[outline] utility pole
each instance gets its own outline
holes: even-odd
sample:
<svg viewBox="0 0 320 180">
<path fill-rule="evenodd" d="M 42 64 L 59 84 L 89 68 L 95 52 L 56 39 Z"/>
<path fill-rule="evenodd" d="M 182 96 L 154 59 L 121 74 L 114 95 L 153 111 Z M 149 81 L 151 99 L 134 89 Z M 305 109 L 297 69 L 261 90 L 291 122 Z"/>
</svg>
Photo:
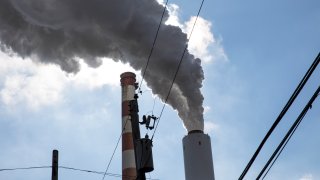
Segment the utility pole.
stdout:
<svg viewBox="0 0 320 180">
<path fill-rule="evenodd" d="M 52 180 L 58 180 L 58 150 L 53 150 L 52 159 Z"/>
<path fill-rule="evenodd" d="M 130 111 L 131 121 L 132 127 L 133 141 L 135 152 L 135 158 L 137 174 L 137 180 L 146 180 L 145 172 L 144 172 L 138 169 L 141 163 L 141 158 L 139 158 L 139 156 L 137 152 L 137 143 L 140 139 L 140 134 L 139 121 L 139 117 L 138 112 L 139 112 L 137 99 L 139 95 L 135 94 L 134 96 L 134 100 L 131 100 L 129 105 L 130 107 Z"/>
<path fill-rule="evenodd" d="M 148 135 L 146 135 L 144 139 L 140 137 L 139 118 L 138 111 L 139 113 L 138 103 L 137 98 L 138 100 L 138 96 L 136 93 L 134 96 L 134 100 L 131 100 L 129 105 L 130 107 L 130 114 L 131 118 L 132 130 L 134 146 L 135 156 L 136 168 L 137 176 L 136 180 L 146 180 L 145 172 L 150 172 L 154 170 L 153 164 L 152 151 L 152 140 L 149 139 Z"/>
</svg>

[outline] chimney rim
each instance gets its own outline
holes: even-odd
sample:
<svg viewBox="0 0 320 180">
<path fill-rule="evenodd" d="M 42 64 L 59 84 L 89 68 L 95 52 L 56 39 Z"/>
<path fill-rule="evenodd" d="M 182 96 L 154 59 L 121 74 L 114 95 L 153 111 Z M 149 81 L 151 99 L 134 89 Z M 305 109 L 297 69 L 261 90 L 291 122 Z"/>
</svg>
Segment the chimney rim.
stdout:
<svg viewBox="0 0 320 180">
<path fill-rule="evenodd" d="M 201 130 L 192 130 L 188 132 L 188 136 L 189 134 L 193 134 L 200 133 L 198 134 L 203 134 L 205 133 Z"/>
</svg>

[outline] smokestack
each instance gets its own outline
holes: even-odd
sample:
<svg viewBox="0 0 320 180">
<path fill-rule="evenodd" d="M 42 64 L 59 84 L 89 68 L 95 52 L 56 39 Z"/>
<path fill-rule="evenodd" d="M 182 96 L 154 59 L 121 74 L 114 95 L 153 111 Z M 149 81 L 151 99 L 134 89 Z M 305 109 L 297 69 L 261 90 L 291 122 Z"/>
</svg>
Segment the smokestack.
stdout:
<svg viewBox="0 0 320 180">
<path fill-rule="evenodd" d="M 122 128 L 123 132 L 122 139 L 122 179 L 124 180 L 133 179 L 137 176 L 136 169 L 135 161 L 134 148 L 133 140 L 132 127 L 130 117 L 129 101 L 134 100 L 134 96 L 136 87 L 136 76 L 134 73 L 130 72 L 126 72 L 120 75 L 121 80 L 122 92 Z"/>
<path fill-rule="evenodd" d="M 214 175 L 212 155 L 211 145 L 211 141 L 209 135 L 203 133 L 203 131 L 199 130 L 193 130 L 188 133 L 183 139 L 183 152 L 184 156 L 185 174 L 185 179 L 188 180 L 215 180 Z"/>
</svg>

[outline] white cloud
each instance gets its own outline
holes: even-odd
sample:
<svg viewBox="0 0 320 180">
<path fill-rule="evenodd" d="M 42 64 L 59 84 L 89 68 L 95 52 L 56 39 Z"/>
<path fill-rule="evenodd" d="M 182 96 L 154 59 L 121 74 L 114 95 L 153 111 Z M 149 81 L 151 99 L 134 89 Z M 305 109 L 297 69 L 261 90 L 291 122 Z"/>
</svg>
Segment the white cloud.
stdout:
<svg viewBox="0 0 320 180">
<path fill-rule="evenodd" d="M 52 76 L 51 72 L 46 73 L 47 77 L 45 77 L 43 73 L 40 72 L 39 74 L 28 76 L 20 74 L 21 75 L 14 75 L 6 77 L 5 84 L 4 82 L 4 87 L 0 92 L 2 100 L 5 104 L 10 106 L 14 106 L 20 103 L 25 103 L 32 109 L 38 109 L 42 105 L 47 105 L 54 104 L 58 102 L 62 99 L 61 96 L 61 91 L 63 87 L 61 83 L 56 76 Z"/>
<path fill-rule="evenodd" d="M 204 121 L 204 132 L 209 134 L 210 133 L 214 131 L 217 131 L 219 128 L 220 127 L 216 124 L 210 121 Z"/>
<path fill-rule="evenodd" d="M 29 59 L 23 59 L 13 56 L 9 56 L 2 52 L 0 52 L 0 99 L 5 106 L 11 109 L 19 104 L 25 106 L 31 110 L 38 110 L 40 107 L 45 106 L 56 105 L 63 101 L 64 91 L 69 85 L 84 89 L 91 90 L 95 88 L 98 88 L 104 85 L 109 85 L 113 87 L 119 86 L 120 74 L 125 71 L 134 71 L 129 65 L 125 65 L 118 62 L 115 62 L 109 59 L 104 59 L 104 63 L 98 68 L 90 68 L 82 61 L 80 61 L 82 67 L 80 72 L 74 75 L 65 73 L 57 65 L 44 65 L 35 63 Z"/>
<path fill-rule="evenodd" d="M 169 13 L 169 17 L 167 21 L 166 20 L 165 24 L 170 25 L 181 27 L 182 27 L 184 26 L 180 23 L 178 15 L 179 13 L 179 6 L 175 4 L 170 4 L 167 6 Z"/>
<path fill-rule="evenodd" d="M 207 63 L 214 61 L 221 60 L 225 61 L 229 59 L 228 58 L 221 44 L 222 38 L 217 39 L 214 35 L 212 31 L 212 23 L 209 21 L 201 17 L 198 17 L 196 25 L 194 29 L 190 40 L 188 46 L 189 51 L 204 62 Z M 179 19 L 179 6 L 175 4 L 168 4 L 169 17 L 165 24 L 171 25 L 180 27 L 183 31 L 183 32 L 187 33 L 189 38 L 193 26 L 197 16 L 192 16 L 187 22 L 181 23 Z"/>
<path fill-rule="evenodd" d="M 70 75 L 69 77 L 71 81 L 75 84 L 79 86 L 86 87 L 90 89 L 92 89 L 100 87 L 104 85 L 110 85 L 114 87 L 116 87 L 120 85 L 120 74 L 124 72 L 129 71 L 137 73 L 134 69 L 127 64 L 123 64 L 119 62 L 114 62 L 112 59 L 104 58 L 103 63 L 100 67 L 96 68 L 92 68 L 82 61 L 80 61 L 81 67 L 81 71 L 75 75 Z"/>
<path fill-rule="evenodd" d="M 313 175 L 311 174 L 305 174 L 304 176 L 299 179 L 300 180 L 313 180 Z"/>
<path fill-rule="evenodd" d="M 216 39 L 211 31 L 212 27 L 212 23 L 209 21 L 201 17 L 198 17 L 197 22 L 190 39 L 188 48 L 192 54 L 194 54 L 201 59 L 206 63 L 217 60 L 227 60 L 227 57 L 222 46 L 221 45 L 221 40 Z M 188 20 L 190 21 L 185 22 L 183 28 L 186 33 L 187 33 L 189 37 L 196 19 L 195 15 Z"/>
<path fill-rule="evenodd" d="M 210 111 L 211 107 L 209 106 L 204 106 L 204 114 L 205 114 Z"/>
<path fill-rule="evenodd" d="M 25 104 L 29 108 L 34 110 L 38 109 L 41 105 L 48 105 L 58 103 L 62 98 L 61 91 L 63 90 L 64 82 L 64 76 L 62 72 L 56 66 L 52 65 L 40 66 L 34 63 L 29 59 L 23 59 L 15 57 L 11 57 L 7 56 L 3 53 L 0 53 L 1 58 L 0 61 L 2 68 L 0 68 L 0 80 L 2 88 L 0 90 L 0 97 L 2 101 L 6 106 L 13 107 L 19 104 Z"/>
</svg>

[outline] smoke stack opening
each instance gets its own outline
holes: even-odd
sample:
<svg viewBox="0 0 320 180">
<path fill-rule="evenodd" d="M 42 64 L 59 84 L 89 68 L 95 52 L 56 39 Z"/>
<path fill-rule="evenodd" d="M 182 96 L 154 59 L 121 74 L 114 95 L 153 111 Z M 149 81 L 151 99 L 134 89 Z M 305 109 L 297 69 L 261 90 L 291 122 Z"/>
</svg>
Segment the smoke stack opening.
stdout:
<svg viewBox="0 0 320 180">
<path fill-rule="evenodd" d="M 203 134 L 205 133 L 201 130 L 192 130 L 188 132 L 188 136 L 190 134 L 198 133 Z"/>
</svg>

